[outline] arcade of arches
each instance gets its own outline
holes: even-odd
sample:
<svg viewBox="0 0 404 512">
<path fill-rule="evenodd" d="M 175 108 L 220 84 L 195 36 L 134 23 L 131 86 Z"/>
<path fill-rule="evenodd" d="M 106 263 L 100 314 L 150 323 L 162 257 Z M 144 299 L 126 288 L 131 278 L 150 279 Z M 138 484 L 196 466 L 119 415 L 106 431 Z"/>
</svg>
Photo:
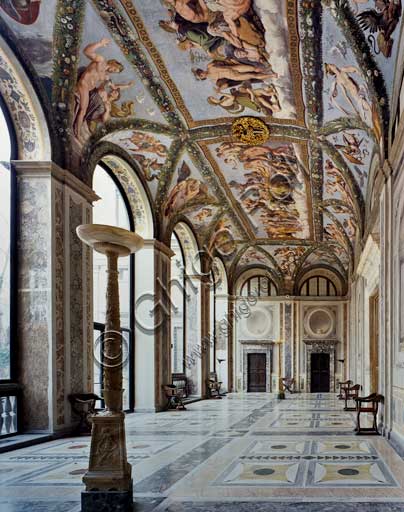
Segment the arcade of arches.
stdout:
<svg viewBox="0 0 404 512">
<path fill-rule="evenodd" d="M 404 43 L 401 0 L 90 0 L 0 0 L 0 510 L 5 512 L 172 511 L 282 511 L 294 506 L 300 511 L 404 511 Z M 359 416 L 366 434 L 358 438 L 355 395 L 378 410 Z"/>
</svg>

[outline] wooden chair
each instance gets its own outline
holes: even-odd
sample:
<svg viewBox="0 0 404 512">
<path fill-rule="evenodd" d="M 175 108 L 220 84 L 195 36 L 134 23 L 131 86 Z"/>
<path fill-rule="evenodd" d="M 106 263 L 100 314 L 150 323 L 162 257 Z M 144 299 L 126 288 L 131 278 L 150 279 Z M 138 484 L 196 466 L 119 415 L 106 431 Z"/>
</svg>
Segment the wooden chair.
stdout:
<svg viewBox="0 0 404 512">
<path fill-rule="evenodd" d="M 215 372 L 211 372 L 210 375 L 209 379 L 207 381 L 207 386 L 209 398 L 221 399 L 222 397 L 220 394 L 220 390 L 222 383 L 221 381 L 218 381 L 217 373 Z"/>
<path fill-rule="evenodd" d="M 163 387 L 166 397 L 168 400 L 167 406 L 167 410 L 173 409 L 178 410 L 187 410 L 183 402 L 183 398 L 181 389 L 177 388 L 175 385 L 171 384 L 169 385 L 163 385 Z"/>
<path fill-rule="evenodd" d="M 373 393 L 366 397 L 358 397 L 355 399 L 356 403 L 357 417 L 356 435 L 370 434 L 379 435 L 377 423 L 377 417 L 379 404 L 383 401 L 384 398 L 381 394 Z M 373 422 L 372 427 L 365 428 L 361 426 L 360 421 L 360 417 L 361 413 L 368 413 L 373 415 Z"/>
<path fill-rule="evenodd" d="M 358 383 L 355 385 L 344 389 L 345 397 L 344 396 L 345 402 L 345 406 L 343 410 L 346 411 L 356 411 L 356 404 L 352 407 L 348 407 L 348 401 L 350 400 L 354 400 L 354 402 L 359 395 L 359 391 L 361 387 Z"/>
<path fill-rule="evenodd" d="M 345 395 L 344 396 L 345 388 L 349 388 L 353 383 L 353 381 L 351 380 L 346 380 L 348 381 L 338 383 L 339 387 L 339 393 L 337 396 L 338 399 L 343 400 Z"/>
<path fill-rule="evenodd" d="M 178 390 L 181 390 L 182 394 L 182 398 L 187 398 L 189 395 L 189 386 L 188 379 L 184 373 L 173 373 L 172 376 L 172 384 L 177 387 Z"/>
<path fill-rule="evenodd" d="M 290 393 L 292 394 L 294 393 L 295 379 L 291 378 L 282 378 L 281 381 L 284 388 L 286 390 Z"/>
</svg>

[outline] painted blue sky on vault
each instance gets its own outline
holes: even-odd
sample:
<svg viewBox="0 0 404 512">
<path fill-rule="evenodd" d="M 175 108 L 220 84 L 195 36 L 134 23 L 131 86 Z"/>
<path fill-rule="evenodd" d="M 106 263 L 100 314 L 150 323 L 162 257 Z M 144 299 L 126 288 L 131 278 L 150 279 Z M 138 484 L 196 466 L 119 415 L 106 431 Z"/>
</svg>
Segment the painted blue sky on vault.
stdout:
<svg viewBox="0 0 404 512">
<path fill-rule="evenodd" d="M 324 78 L 324 92 L 323 96 L 324 112 L 324 123 L 342 117 L 348 117 L 357 116 L 370 127 L 372 126 L 371 105 L 371 101 L 365 80 L 349 45 L 338 26 L 329 9 L 325 9 L 323 17 L 323 46 Z M 345 91 L 337 82 L 335 76 L 331 73 L 327 73 L 326 64 L 336 67 L 338 70 L 346 72 L 346 79 L 355 81 L 357 85 L 358 94 L 353 94 Z"/>
</svg>

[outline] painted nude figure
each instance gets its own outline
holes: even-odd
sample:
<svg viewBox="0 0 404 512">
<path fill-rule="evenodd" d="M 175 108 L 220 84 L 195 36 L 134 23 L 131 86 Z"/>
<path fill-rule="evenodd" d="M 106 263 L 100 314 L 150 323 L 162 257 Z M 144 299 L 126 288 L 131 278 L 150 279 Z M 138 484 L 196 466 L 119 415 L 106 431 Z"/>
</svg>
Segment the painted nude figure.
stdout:
<svg viewBox="0 0 404 512">
<path fill-rule="evenodd" d="M 194 69 L 192 70 L 196 78 L 200 80 L 204 80 L 209 79 L 215 82 L 218 89 L 220 91 L 228 85 L 224 83 L 219 82 L 224 79 L 239 82 L 241 82 L 254 79 L 259 80 L 265 80 L 269 78 L 277 78 L 277 75 L 271 70 L 260 65 L 256 65 L 216 61 L 212 61 L 207 66 L 207 70 L 199 69 Z"/>
<path fill-rule="evenodd" d="M 91 91 L 98 90 L 104 100 L 106 92 L 102 88 L 110 79 L 110 73 L 121 73 L 123 70 L 123 65 L 119 62 L 115 60 L 108 60 L 103 56 L 95 52 L 109 45 L 111 40 L 104 38 L 98 42 L 90 44 L 84 49 L 84 53 L 91 62 L 82 73 L 78 81 L 76 88 L 76 93 L 79 99 L 79 107 L 76 119 L 74 125 L 74 132 L 77 138 L 81 139 L 81 133 L 89 105 Z M 116 89 L 122 89 L 124 86 L 115 86 Z M 116 95 L 112 88 L 111 94 Z"/>
<path fill-rule="evenodd" d="M 331 101 L 345 114 L 349 114 L 336 100 L 339 90 L 340 90 L 348 103 L 357 114 L 360 115 L 358 105 L 361 105 L 363 112 L 363 116 L 365 119 L 371 111 L 371 106 L 366 98 L 363 90 L 355 79 L 350 75 L 358 73 L 358 69 L 353 66 L 345 66 L 340 68 L 333 64 L 325 63 L 325 70 L 326 74 L 334 78 L 331 94 Z"/>
</svg>

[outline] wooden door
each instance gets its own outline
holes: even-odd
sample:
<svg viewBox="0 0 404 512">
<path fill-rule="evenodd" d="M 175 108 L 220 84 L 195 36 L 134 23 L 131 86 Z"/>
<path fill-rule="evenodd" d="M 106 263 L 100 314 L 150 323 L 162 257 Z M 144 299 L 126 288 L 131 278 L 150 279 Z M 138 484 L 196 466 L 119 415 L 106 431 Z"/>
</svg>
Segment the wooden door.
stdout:
<svg viewBox="0 0 404 512">
<path fill-rule="evenodd" d="M 311 392 L 330 392 L 330 354 L 326 353 L 311 353 Z"/>
<path fill-rule="evenodd" d="M 248 392 L 266 392 L 266 354 L 254 353 L 248 355 Z"/>
<path fill-rule="evenodd" d="M 379 375 L 379 295 L 377 293 L 369 298 L 369 319 L 370 351 L 370 393 L 378 393 Z"/>
</svg>

